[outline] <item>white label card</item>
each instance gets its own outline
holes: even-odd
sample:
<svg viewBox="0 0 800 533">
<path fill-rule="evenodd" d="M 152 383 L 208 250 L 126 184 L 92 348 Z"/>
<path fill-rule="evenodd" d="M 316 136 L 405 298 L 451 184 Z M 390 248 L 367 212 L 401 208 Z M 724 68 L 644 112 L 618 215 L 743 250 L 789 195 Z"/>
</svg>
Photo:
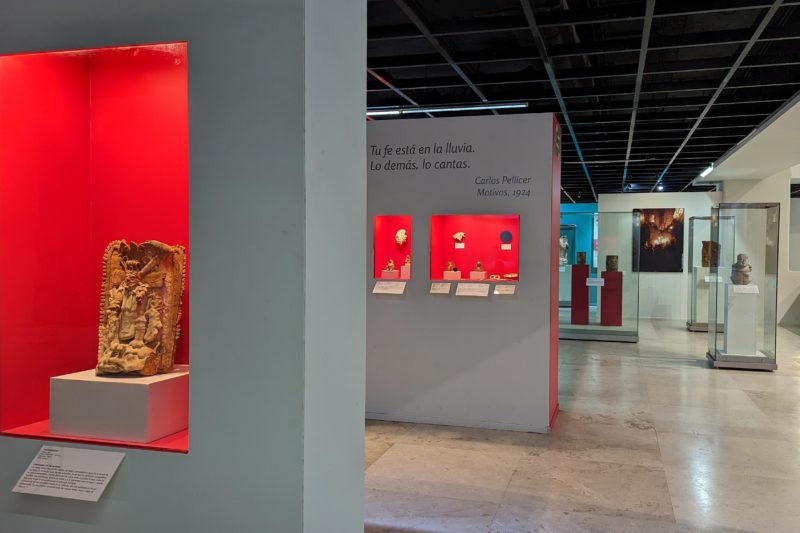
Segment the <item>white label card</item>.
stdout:
<svg viewBox="0 0 800 533">
<path fill-rule="evenodd" d="M 501 250 L 508 251 L 508 250 L 512 250 L 512 244 L 501 244 Z"/>
<path fill-rule="evenodd" d="M 516 285 L 507 284 L 509 285 L 496 285 L 494 291 L 494 295 L 514 295 L 516 291 Z"/>
<path fill-rule="evenodd" d="M 759 294 L 759 289 L 757 285 L 733 285 L 733 292 L 741 294 Z"/>
<path fill-rule="evenodd" d="M 605 279 L 603 278 L 587 278 L 586 281 L 586 286 L 591 287 L 591 286 L 602 287 L 605 285 Z"/>
<path fill-rule="evenodd" d="M 566 267 L 564 266 L 560 266 L 559 268 L 559 272 L 566 272 Z"/>
<path fill-rule="evenodd" d="M 451 283 L 433 282 L 430 288 L 430 294 L 450 294 L 451 290 Z"/>
<path fill-rule="evenodd" d="M 704 276 L 705 283 L 721 283 L 724 281 L 721 276 Z"/>
<path fill-rule="evenodd" d="M 400 295 L 404 294 L 406 286 L 406 281 L 377 281 L 373 289 L 373 294 L 387 294 Z"/>
<path fill-rule="evenodd" d="M 465 243 L 455 243 L 454 245 L 455 249 L 465 249 Z"/>
<path fill-rule="evenodd" d="M 50 446 L 43 446 L 15 486 L 12 492 L 95 502 L 99 500 L 125 456 L 125 453 Z"/>
<path fill-rule="evenodd" d="M 489 295 L 490 284 L 486 283 L 458 283 L 456 290 L 456 296 L 488 297 Z"/>
</svg>

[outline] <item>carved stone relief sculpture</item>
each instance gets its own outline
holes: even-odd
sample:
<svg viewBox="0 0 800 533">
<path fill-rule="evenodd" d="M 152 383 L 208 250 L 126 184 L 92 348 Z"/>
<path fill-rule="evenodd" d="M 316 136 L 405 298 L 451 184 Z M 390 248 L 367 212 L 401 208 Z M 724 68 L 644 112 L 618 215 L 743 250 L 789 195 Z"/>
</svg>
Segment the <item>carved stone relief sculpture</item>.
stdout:
<svg viewBox="0 0 800 533">
<path fill-rule="evenodd" d="M 562 266 L 567 264 L 568 262 L 569 240 L 565 235 L 561 235 L 559 239 L 559 262 Z"/>
<path fill-rule="evenodd" d="M 170 246 L 157 241 L 147 241 L 140 244 L 117 239 L 108 245 L 103 256 L 103 276 L 102 281 L 97 374 L 136 374 L 148 376 L 171 371 L 174 361 L 176 345 L 180 334 L 180 321 L 186 264 L 185 249 L 181 246 Z"/>
<path fill-rule="evenodd" d="M 704 240 L 702 243 L 702 267 L 716 267 L 718 266 L 720 251 L 720 244 L 714 241 Z"/>
<path fill-rule="evenodd" d="M 618 255 L 606 255 L 606 272 L 614 272 L 618 271 Z"/>
<path fill-rule="evenodd" d="M 400 229 L 396 232 L 395 239 L 397 244 L 399 245 L 403 245 L 407 242 L 408 236 L 407 231 L 404 229 Z"/>
</svg>

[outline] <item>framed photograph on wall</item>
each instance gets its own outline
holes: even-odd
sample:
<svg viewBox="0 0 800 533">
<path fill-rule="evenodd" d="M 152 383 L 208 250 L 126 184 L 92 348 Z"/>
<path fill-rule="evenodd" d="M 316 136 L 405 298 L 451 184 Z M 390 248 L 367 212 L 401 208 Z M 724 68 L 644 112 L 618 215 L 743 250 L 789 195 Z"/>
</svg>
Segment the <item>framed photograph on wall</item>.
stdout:
<svg viewBox="0 0 800 533">
<path fill-rule="evenodd" d="M 683 272 L 684 208 L 670 208 L 668 209 L 644 209 L 634 210 L 639 214 L 640 222 L 640 231 L 638 241 L 633 243 L 634 253 L 639 255 L 638 263 L 640 272 Z"/>
</svg>

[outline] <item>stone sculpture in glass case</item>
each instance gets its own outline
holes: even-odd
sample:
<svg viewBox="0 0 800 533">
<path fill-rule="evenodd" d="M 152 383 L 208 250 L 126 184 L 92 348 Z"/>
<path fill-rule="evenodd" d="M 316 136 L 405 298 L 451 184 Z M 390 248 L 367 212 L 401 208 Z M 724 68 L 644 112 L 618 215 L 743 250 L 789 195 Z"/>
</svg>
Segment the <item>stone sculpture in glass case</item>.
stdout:
<svg viewBox="0 0 800 533">
<path fill-rule="evenodd" d="M 732 264 L 731 280 L 734 285 L 748 285 L 750 282 L 750 274 L 752 271 L 752 267 L 749 263 L 749 257 L 745 254 L 738 254 L 736 263 Z"/>
</svg>

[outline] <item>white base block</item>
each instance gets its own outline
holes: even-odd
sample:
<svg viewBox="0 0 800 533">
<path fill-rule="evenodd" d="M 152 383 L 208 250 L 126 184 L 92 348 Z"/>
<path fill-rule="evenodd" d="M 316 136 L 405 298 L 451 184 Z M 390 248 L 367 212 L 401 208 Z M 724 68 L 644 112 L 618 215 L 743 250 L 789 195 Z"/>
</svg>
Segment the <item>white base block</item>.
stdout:
<svg viewBox="0 0 800 533">
<path fill-rule="evenodd" d="M 571 300 L 572 269 L 572 265 L 566 265 L 563 272 L 559 270 L 559 302 L 563 302 L 568 305 Z"/>
<path fill-rule="evenodd" d="M 710 275 L 711 267 L 694 266 L 693 280 L 695 295 L 695 311 L 694 322 L 702 324 L 708 324 L 710 283 L 708 280 Z"/>
<path fill-rule="evenodd" d="M 443 275 L 443 279 L 448 280 L 459 280 L 461 279 L 461 275 L 460 271 L 444 271 Z"/>
<path fill-rule="evenodd" d="M 383 270 L 381 273 L 381 278 L 384 279 L 399 279 L 401 273 L 397 270 L 387 271 L 389 270 Z"/>
<path fill-rule="evenodd" d="M 411 266 L 406 265 L 402 265 L 400 268 L 400 278 L 403 279 L 410 279 L 411 277 Z"/>
<path fill-rule="evenodd" d="M 480 271 L 471 271 L 470 274 L 470 280 L 485 280 L 487 276 L 486 272 L 484 271 L 478 272 Z"/>
<path fill-rule="evenodd" d="M 725 320 L 724 347 L 722 351 L 726 355 L 756 356 L 757 352 L 756 347 L 756 306 L 758 302 L 758 294 L 734 292 L 734 285 L 728 284 L 726 288 L 725 299 Z"/>
<path fill-rule="evenodd" d="M 188 428 L 189 365 L 176 365 L 174 372 L 148 377 L 123 377 L 95 376 L 95 369 L 54 377 L 50 381 L 50 432 L 54 434 L 110 440 L 147 443 Z"/>
</svg>

